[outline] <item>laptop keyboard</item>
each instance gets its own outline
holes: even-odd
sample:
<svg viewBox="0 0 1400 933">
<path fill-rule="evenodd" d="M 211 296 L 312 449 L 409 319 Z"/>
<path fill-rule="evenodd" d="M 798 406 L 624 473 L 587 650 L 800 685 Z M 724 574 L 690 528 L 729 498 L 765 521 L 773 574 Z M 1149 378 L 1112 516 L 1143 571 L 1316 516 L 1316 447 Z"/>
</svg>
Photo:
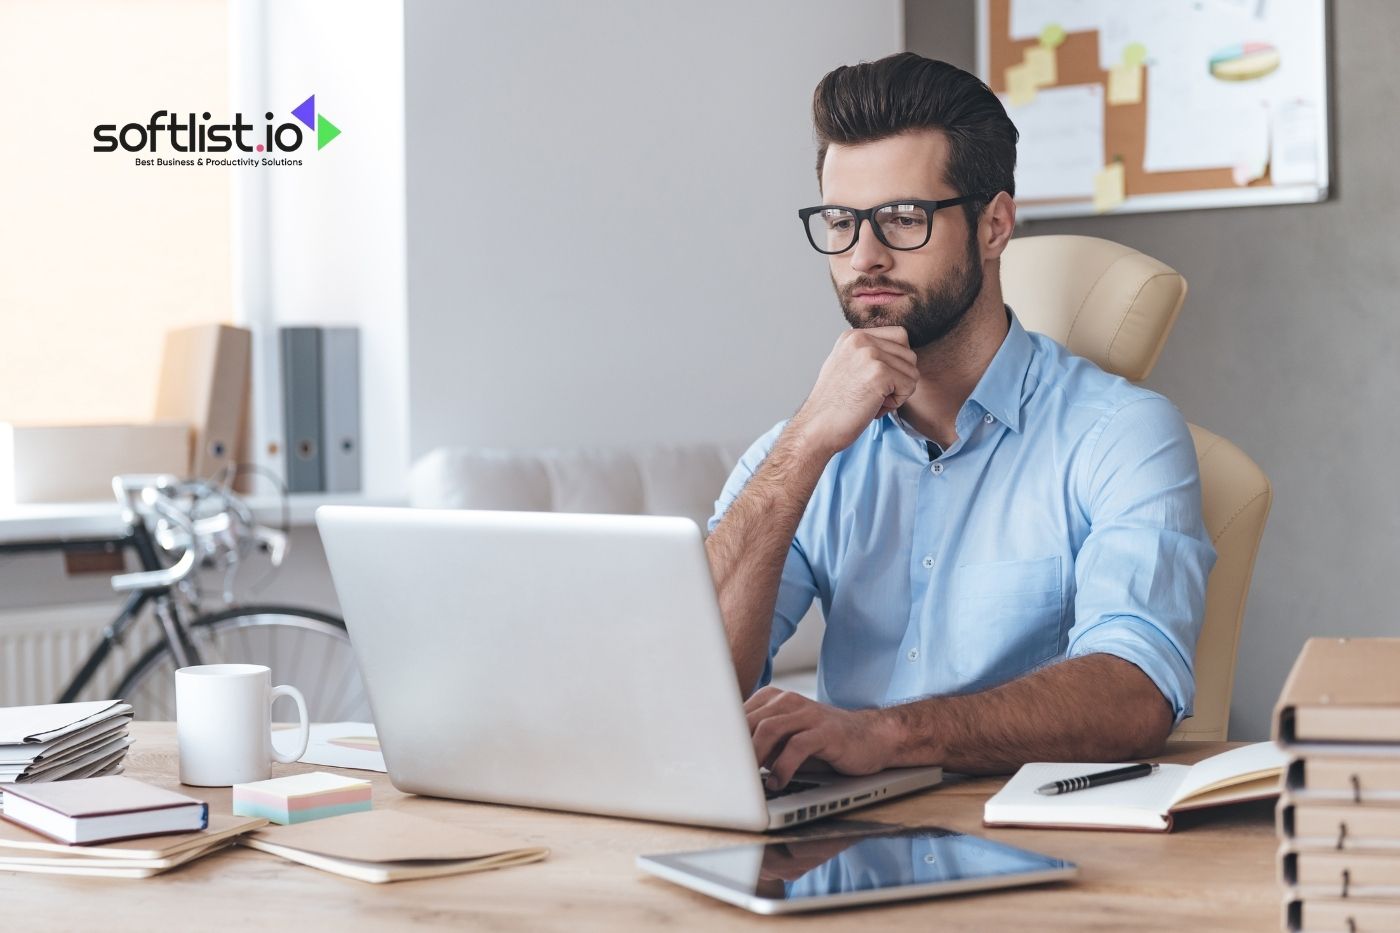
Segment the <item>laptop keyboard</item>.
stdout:
<svg viewBox="0 0 1400 933">
<path fill-rule="evenodd" d="M 790 780 L 786 786 L 777 790 L 770 790 L 765 786 L 764 790 L 766 799 L 771 800 L 797 793 L 821 786 L 819 783 L 796 780 Z"/>
</svg>

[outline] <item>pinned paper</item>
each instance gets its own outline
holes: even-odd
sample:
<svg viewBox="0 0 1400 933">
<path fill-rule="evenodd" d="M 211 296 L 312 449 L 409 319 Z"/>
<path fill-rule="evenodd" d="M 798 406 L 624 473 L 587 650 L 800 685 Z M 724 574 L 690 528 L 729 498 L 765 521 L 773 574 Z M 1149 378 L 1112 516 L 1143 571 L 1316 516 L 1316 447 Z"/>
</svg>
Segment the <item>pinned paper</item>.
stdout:
<svg viewBox="0 0 1400 933">
<path fill-rule="evenodd" d="M 1141 103 L 1143 95 L 1143 66 L 1137 65 L 1122 64 L 1109 69 L 1107 85 L 1107 101 L 1109 105 L 1124 105 Z"/>
<path fill-rule="evenodd" d="M 1005 80 L 1010 102 L 1013 106 L 1023 106 L 1034 101 L 1036 94 L 1036 86 L 1029 66 L 1024 61 L 1020 64 L 1009 66 L 1005 69 Z"/>
<path fill-rule="evenodd" d="M 1055 84 L 1057 80 L 1057 51 L 1053 48 L 1047 48 L 1043 46 L 1034 46 L 1026 49 L 1023 58 L 1023 64 L 1029 69 L 1032 81 L 1037 88 Z"/>
<path fill-rule="evenodd" d="M 1097 213 L 1107 212 L 1121 205 L 1125 198 L 1125 178 L 1124 165 L 1121 160 L 1116 160 L 1107 165 L 1095 175 L 1093 203 L 1094 209 Z"/>
</svg>

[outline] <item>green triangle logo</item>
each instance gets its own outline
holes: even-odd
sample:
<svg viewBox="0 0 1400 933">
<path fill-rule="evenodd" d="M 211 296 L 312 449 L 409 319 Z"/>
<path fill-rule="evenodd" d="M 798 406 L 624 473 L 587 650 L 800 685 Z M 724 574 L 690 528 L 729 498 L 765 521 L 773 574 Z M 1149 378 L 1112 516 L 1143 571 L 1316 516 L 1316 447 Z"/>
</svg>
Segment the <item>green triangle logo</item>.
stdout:
<svg viewBox="0 0 1400 933">
<path fill-rule="evenodd" d="M 317 123 L 318 151 L 330 142 L 340 135 L 341 131 L 333 124 L 323 116 L 318 114 L 317 117 Z"/>
</svg>

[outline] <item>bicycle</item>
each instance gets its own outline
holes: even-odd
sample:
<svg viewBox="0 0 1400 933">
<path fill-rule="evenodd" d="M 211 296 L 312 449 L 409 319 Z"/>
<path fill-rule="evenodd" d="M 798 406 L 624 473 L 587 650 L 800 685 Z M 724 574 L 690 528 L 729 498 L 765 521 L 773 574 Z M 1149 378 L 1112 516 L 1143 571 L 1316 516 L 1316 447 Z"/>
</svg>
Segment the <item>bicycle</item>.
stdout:
<svg viewBox="0 0 1400 933">
<path fill-rule="evenodd" d="M 109 656 L 121 645 L 149 605 L 160 635 L 119 677 L 114 696 L 132 704 L 135 718 L 174 720 L 174 670 L 205 663 L 256 663 L 271 667 L 273 683 L 292 683 L 304 693 L 312 721 L 369 720 L 368 704 L 343 619 L 331 613 L 293 605 L 235 604 L 233 582 L 247 555 L 259 550 L 267 553 L 274 568 L 280 567 L 288 548 L 287 531 L 258 525 L 248 504 L 231 489 L 231 476 L 221 481 L 182 481 L 171 475 L 115 476 L 112 489 L 123 506 L 127 532 L 118 545 L 134 553 L 142 569 L 112 577 L 113 589 L 130 594 L 122 608 L 60 696 L 58 702 L 76 701 L 93 685 Z M 223 571 L 223 607 L 209 612 L 201 608 L 199 569 Z"/>
</svg>

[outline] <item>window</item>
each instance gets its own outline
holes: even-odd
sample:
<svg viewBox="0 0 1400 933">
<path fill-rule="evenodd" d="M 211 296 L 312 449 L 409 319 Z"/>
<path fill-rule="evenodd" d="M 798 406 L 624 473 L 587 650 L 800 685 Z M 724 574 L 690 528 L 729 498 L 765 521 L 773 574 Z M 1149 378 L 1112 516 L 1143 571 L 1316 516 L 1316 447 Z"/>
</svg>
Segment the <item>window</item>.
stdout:
<svg viewBox="0 0 1400 933">
<path fill-rule="evenodd" d="M 147 121 L 157 109 L 181 113 L 228 110 L 228 10 L 224 0 L 8 0 L 0 11 L 0 157 L 0 420 L 24 423 L 88 423 L 146 421 L 152 417 L 164 334 L 169 328 L 233 319 L 230 253 L 230 170 L 196 167 L 136 166 L 133 152 L 94 153 L 94 126 Z"/>
</svg>

